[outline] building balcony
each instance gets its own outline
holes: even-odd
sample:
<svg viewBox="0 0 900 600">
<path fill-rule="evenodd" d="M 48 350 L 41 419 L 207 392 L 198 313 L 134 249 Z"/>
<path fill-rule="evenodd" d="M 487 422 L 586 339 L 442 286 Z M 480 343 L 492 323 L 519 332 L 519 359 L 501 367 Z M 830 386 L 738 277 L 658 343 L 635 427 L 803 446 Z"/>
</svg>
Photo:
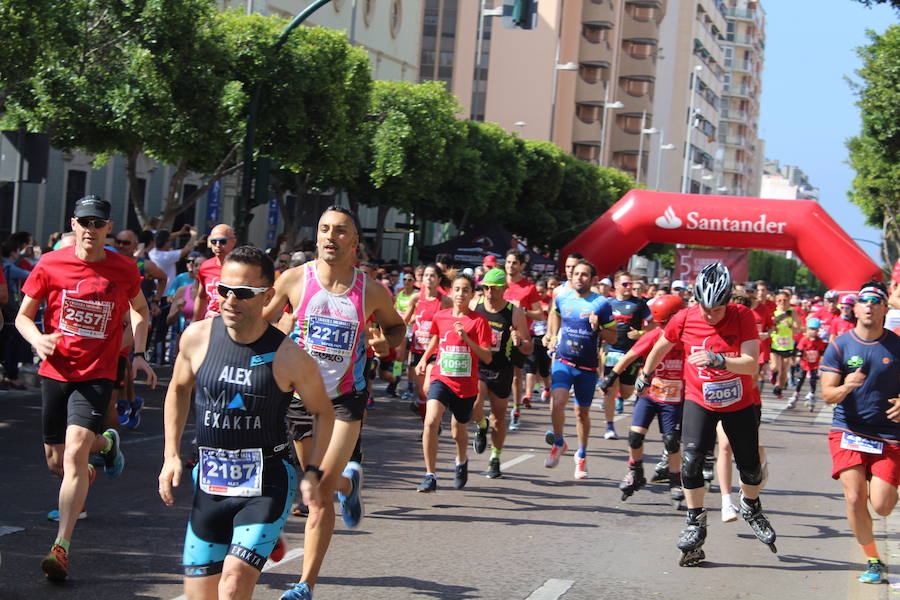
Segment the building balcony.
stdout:
<svg viewBox="0 0 900 600">
<path fill-rule="evenodd" d="M 747 140 L 744 136 L 736 135 L 719 134 L 718 139 L 719 143 L 732 146 L 742 147 L 746 147 Z"/>
<path fill-rule="evenodd" d="M 651 56 L 638 58 L 621 51 L 619 55 L 619 76 L 635 76 L 655 77 L 656 73 L 656 60 Z"/>
<path fill-rule="evenodd" d="M 744 123 L 748 120 L 748 116 L 746 112 L 738 109 L 726 108 L 722 108 L 720 111 L 720 120 L 733 121 Z"/>
<path fill-rule="evenodd" d="M 743 174 L 746 168 L 746 163 L 742 161 L 730 161 L 726 160 L 723 164 L 723 171 L 731 173 L 738 173 Z"/>
<path fill-rule="evenodd" d="M 659 24 L 654 20 L 648 20 L 644 21 L 631 18 L 625 17 L 622 24 L 622 34 L 623 38 L 648 38 L 655 39 L 659 37 Z"/>
<path fill-rule="evenodd" d="M 765 48 L 765 45 L 763 41 L 757 37 L 744 34 L 738 34 L 730 33 L 726 35 L 726 41 L 738 45 L 747 46 L 759 51 Z"/>
<path fill-rule="evenodd" d="M 608 41 L 604 40 L 594 42 L 582 36 L 580 40 L 579 49 L 579 60 L 583 63 L 605 63 L 610 64 L 613 60 L 613 53 L 612 48 Z"/>
<path fill-rule="evenodd" d="M 583 3 L 582 14 L 582 22 L 598 21 L 617 22 L 616 14 L 611 2 L 607 0 L 598 1 L 594 0 Z"/>
<path fill-rule="evenodd" d="M 755 92 L 752 87 L 745 84 L 737 84 L 731 83 L 723 86 L 723 95 L 747 98 L 755 97 Z"/>
<path fill-rule="evenodd" d="M 576 116 L 573 120 L 572 141 L 577 144 L 588 145 L 599 145 L 600 132 L 601 126 L 599 119 L 591 122 L 588 122 Z"/>
<path fill-rule="evenodd" d="M 580 77 L 579 76 L 576 83 L 575 96 L 576 103 L 593 104 L 602 105 L 605 98 L 606 83 L 598 80 L 595 84 Z M 612 89 L 609 93 L 612 94 Z"/>
<path fill-rule="evenodd" d="M 728 7 L 726 9 L 726 16 L 734 19 L 757 22 L 758 14 L 755 9 Z"/>
<path fill-rule="evenodd" d="M 754 63 L 750 60 L 738 60 L 731 58 L 725 58 L 724 66 L 728 69 L 734 71 L 740 71 L 752 73 L 754 70 Z"/>
</svg>

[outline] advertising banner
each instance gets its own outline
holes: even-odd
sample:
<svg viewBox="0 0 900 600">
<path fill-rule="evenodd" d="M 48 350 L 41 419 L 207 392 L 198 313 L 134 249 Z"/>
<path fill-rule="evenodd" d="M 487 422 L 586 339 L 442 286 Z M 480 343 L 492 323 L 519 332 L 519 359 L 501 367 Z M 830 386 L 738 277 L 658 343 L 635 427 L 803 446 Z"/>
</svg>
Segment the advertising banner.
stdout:
<svg viewBox="0 0 900 600">
<path fill-rule="evenodd" d="M 748 262 L 748 251 L 738 249 L 714 249 L 676 248 L 675 253 L 675 266 L 673 272 L 673 279 L 681 280 L 687 282 L 693 282 L 701 270 L 710 263 L 721 262 L 727 266 L 731 274 L 732 282 L 741 283 L 747 282 L 749 269 Z"/>
</svg>

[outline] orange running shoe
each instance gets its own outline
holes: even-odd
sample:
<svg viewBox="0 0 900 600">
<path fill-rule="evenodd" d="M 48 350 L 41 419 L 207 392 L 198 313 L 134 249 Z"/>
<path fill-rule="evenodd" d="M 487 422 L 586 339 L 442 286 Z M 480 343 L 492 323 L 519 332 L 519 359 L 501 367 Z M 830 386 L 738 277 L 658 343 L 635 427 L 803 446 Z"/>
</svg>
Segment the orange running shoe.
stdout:
<svg viewBox="0 0 900 600">
<path fill-rule="evenodd" d="M 41 562 L 41 568 L 49 581 L 57 583 L 64 581 L 68 574 L 68 562 L 67 551 L 58 544 L 54 544 L 50 552 Z"/>
</svg>

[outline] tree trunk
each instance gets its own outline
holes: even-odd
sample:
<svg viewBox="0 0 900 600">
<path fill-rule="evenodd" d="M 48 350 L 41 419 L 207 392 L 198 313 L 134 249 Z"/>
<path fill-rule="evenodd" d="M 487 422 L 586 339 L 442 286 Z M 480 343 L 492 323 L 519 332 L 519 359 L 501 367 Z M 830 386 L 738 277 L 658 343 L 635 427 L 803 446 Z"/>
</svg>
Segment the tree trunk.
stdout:
<svg viewBox="0 0 900 600">
<path fill-rule="evenodd" d="M 375 242 L 373 252 L 374 256 L 380 258 L 382 257 L 382 248 L 384 236 L 385 221 L 390 208 L 388 205 L 379 205 L 377 209 L 377 218 Z"/>
</svg>

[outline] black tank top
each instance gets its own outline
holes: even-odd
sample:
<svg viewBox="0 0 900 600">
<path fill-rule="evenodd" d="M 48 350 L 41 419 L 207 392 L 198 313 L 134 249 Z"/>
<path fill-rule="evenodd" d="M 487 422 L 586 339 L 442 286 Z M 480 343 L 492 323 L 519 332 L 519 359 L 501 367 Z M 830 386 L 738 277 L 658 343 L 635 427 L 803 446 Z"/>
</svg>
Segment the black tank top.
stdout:
<svg viewBox="0 0 900 600">
<path fill-rule="evenodd" d="M 492 329 L 492 361 L 488 367 L 492 370 L 498 370 L 510 364 L 510 356 L 513 349 L 510 328 L 512 326 L 513 306 L 509 301 L 500 312 L 490 312 L 486 306 L 485 300 L 482 296 L 476 306 L 475 310 L 486 317 Z"/>
<path fill-rule="evenodd" d="M 213 318 L 212 322 L 207 354 L 197 373 L 195 401 L 198 445 L 224 449 L 263 448 L 265 454 L 271 454 L 273 449 L 287 444 L 285 417 L 292 393 L 280 391 L 271 370 L 276 350 L 286 336 L 271 324 L 259 339 L 249 344 L 239 344 L 231 339 L 221 318 Z"/>
</svg>

